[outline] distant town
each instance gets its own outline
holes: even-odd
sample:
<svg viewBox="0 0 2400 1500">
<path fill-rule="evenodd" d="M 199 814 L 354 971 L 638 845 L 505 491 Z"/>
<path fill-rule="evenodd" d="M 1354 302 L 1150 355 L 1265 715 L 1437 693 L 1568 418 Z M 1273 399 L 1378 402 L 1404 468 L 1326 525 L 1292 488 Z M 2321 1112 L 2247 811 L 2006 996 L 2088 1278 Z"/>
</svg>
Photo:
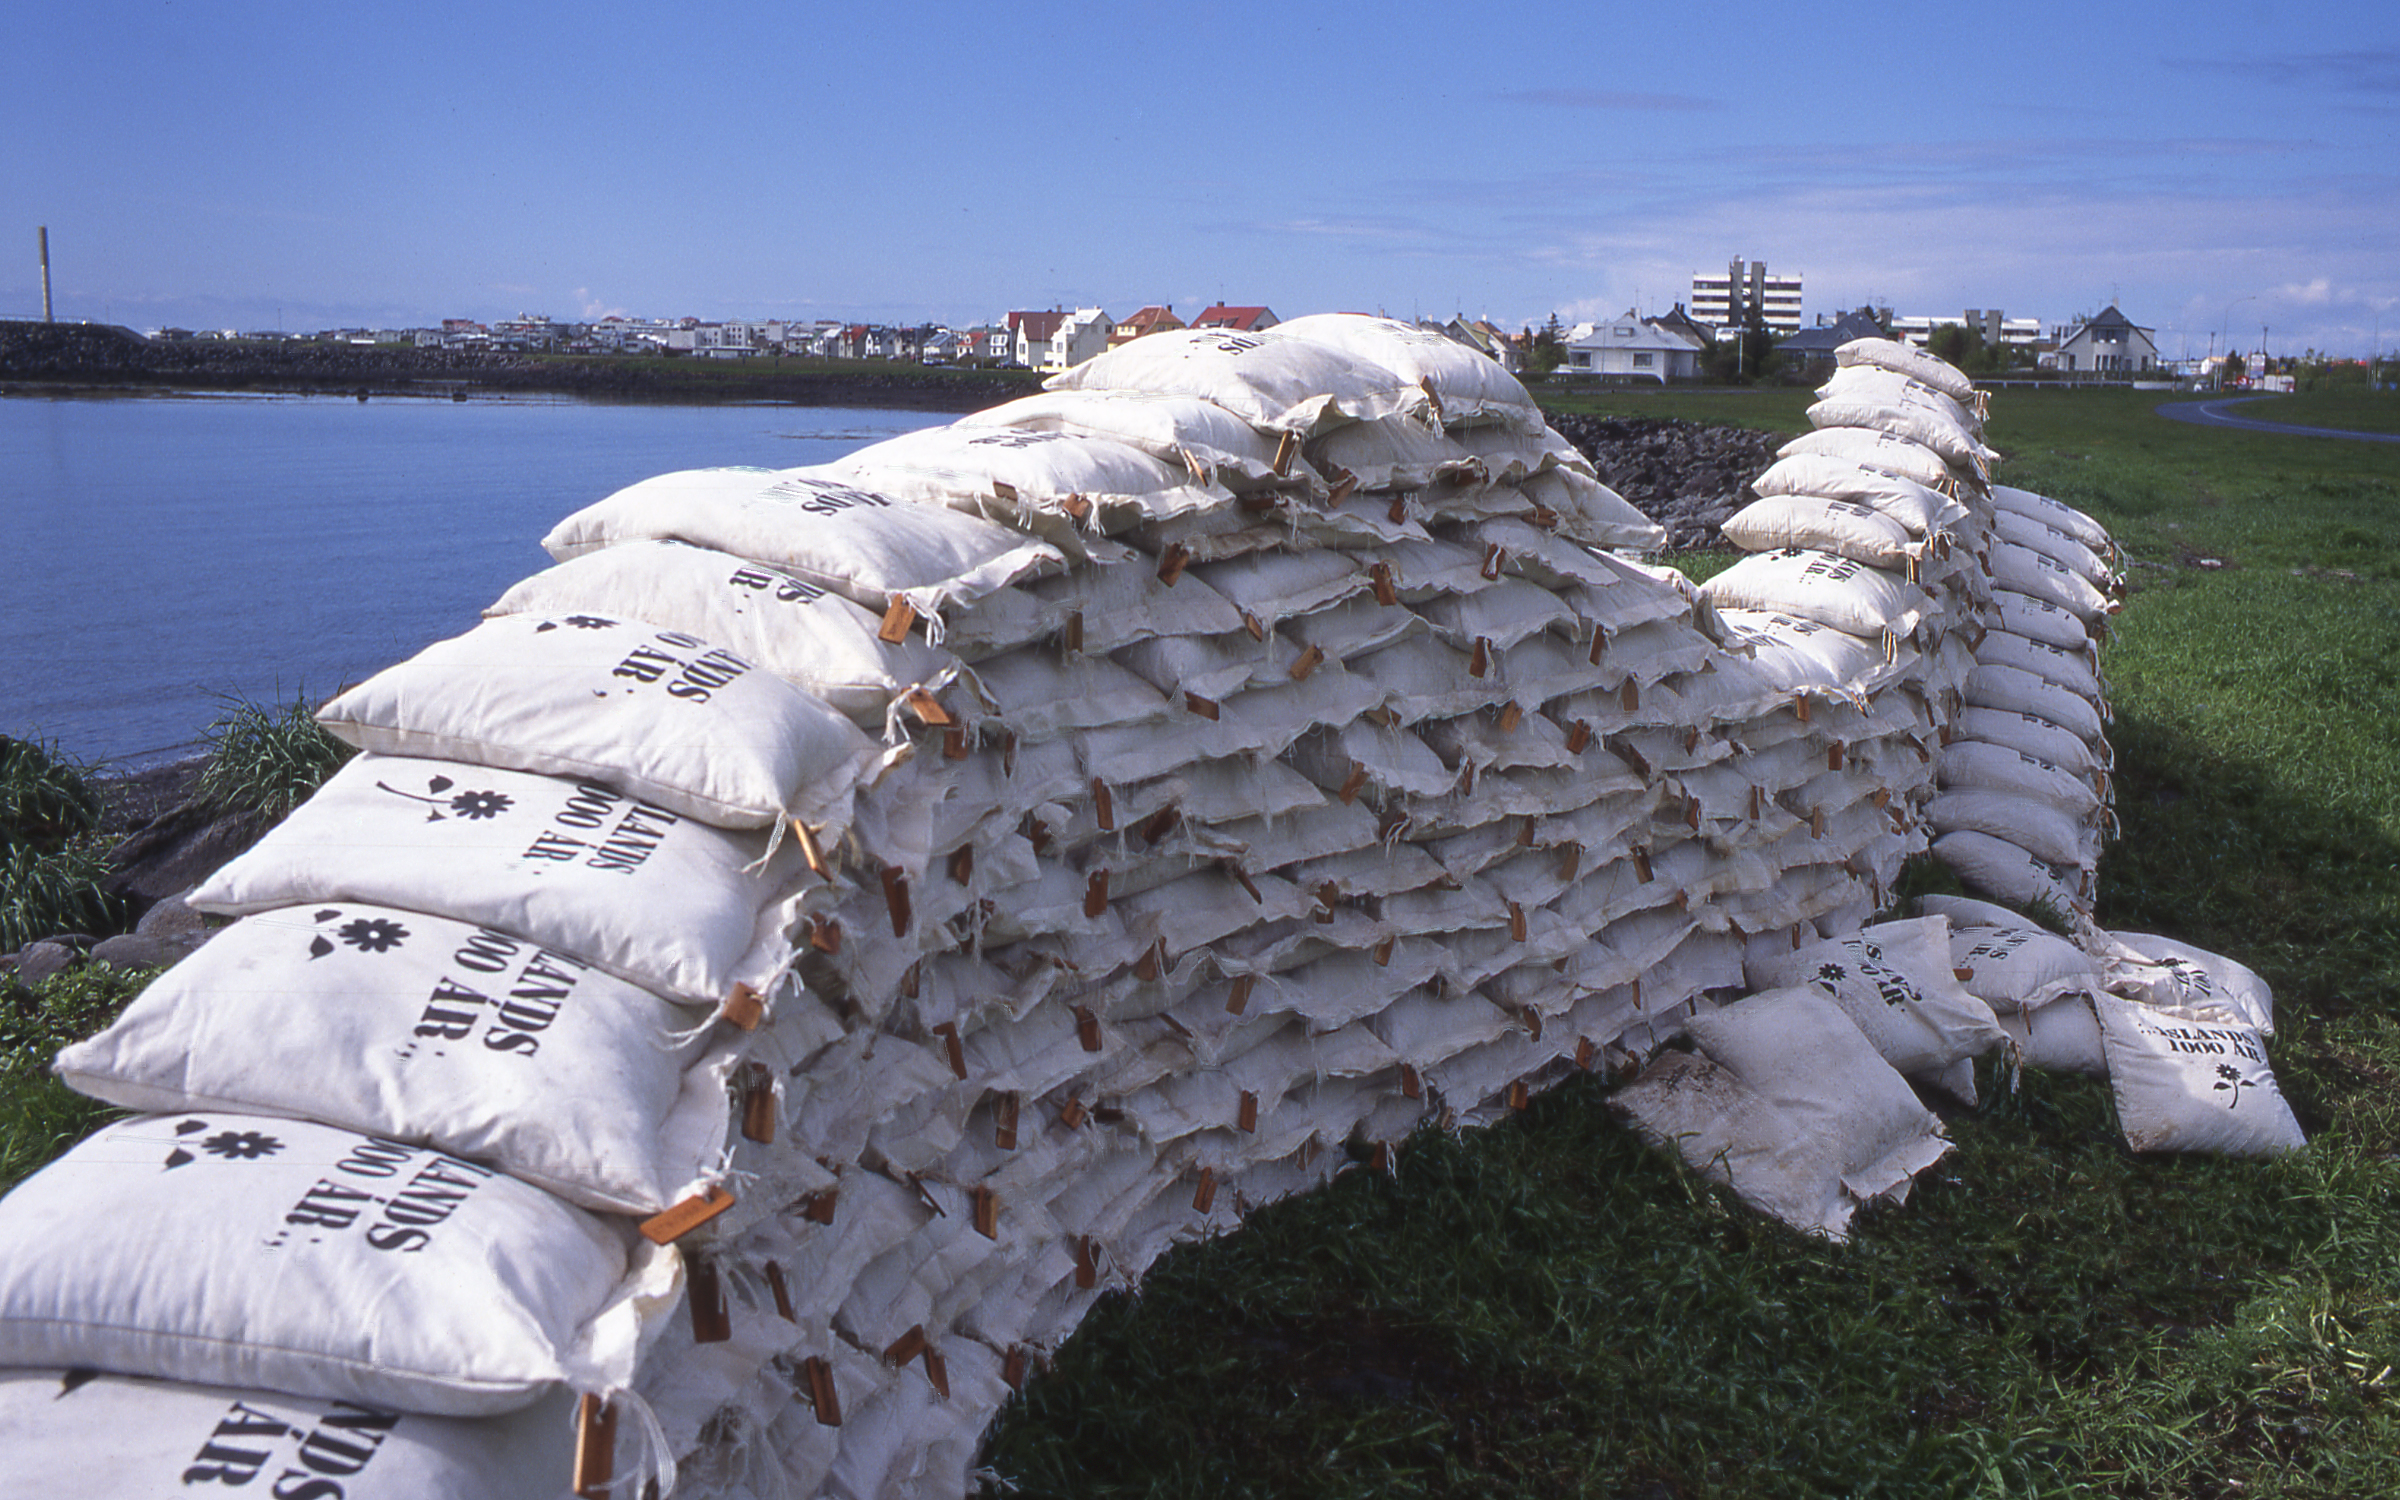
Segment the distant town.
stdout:
<svg viewBox="0 0 2400 1500">
<path fill-rule="evenodd" d="M 1476 318 L 1422 323 L 1494 358 L 1513 372 L 1659 384 L 1750 379 L 1810 366 L 1853 338 L 1885 335 L 1928 348 L 1972 374 L 2169 383 L 2196 381 L 2277 389 L 2289 382 L 2260 351 L 2216 350 L 2170 359 L 2160 353 L 2153 328 L 2137 324 L 2115 306 L 2062 324 L 1981 307 L 1950 314 L 1903 314 L 1873 305 L 1807 317 L 1801 276 L 1770 274 L 1764 262 L 1734 259 L 1722 273 L 1694 274 L 1689 297 L 1661 315 L 1631 309 L 1610 320 L 1506 329 Z M 438 326 L 402 329 L 345 328 L 308 334 L 160 329 L 148 331 L 155 340 L 299 340 L 435 350 L 674 356 L 721 360 L 804 358 L 1060 372 L 1145 335 L 1188 328 L 1255 334 L 1278 323 L 1270 306 L 1216 303 L 1184 318 L 1168 305 L 1149 305 L 1117 318 L 1100 306 L 1011 311 L 986 324 L 957 328 L 931 323 L 909 326 L 818 320 L 608 317 L 573 322 L 530 313 L 489 323 L 447 318 Z"/>
</svg>

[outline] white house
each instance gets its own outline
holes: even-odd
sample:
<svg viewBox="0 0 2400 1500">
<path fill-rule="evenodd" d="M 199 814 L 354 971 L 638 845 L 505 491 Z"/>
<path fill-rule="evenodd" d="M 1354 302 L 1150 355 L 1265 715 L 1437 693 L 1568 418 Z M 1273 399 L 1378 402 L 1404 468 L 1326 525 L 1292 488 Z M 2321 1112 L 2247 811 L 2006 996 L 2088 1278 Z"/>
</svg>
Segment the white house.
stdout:
<svg viewBox="0 0 2400 1500">
<path fill-rule="evenodd" d="M 1036 368 L 1054 371 L 1063 370 L 1079 364 L 1104 351 L 1115 325 L 1103 309 L 1094 307 L 1078 309 L 1063 319 L 1052 332 L 1046 351 Z"/>
<path fill-rule="evenodd" d="M 2056 368 L 2063 373 L 2137 374 L 2154 371 L 2161 363 L 2150 330 L 2134 325 L 2112 304 L 2098 315 L 2076 326 L 2061 340 L 2056 356 Z"/>
<path fill-rule="evenodd" d="M 1564 342 L 1565 358 L 1562 368 L 1579 373 L 1663 383 L 1698 378 L 1699 351 L 1685 338 L 1647 323 L 1631 309 L 1610 322 L 1576 325 Z"/>
</svg>

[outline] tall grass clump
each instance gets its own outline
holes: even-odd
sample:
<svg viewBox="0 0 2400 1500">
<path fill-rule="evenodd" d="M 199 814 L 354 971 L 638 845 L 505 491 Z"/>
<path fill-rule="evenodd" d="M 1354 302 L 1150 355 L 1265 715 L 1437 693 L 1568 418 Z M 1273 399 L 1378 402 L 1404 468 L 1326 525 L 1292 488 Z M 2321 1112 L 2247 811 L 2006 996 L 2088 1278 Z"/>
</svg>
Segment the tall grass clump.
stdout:
<svg viewBox="0 0 2400 1500">
<path fill-rule="evenodd" d="M 198 784 L 201 796 L 221 806 L 259 812 L 278 820 L 311 795 L 356 752 L 327 731 L 315 720 L 313 707 L 302 694 L 287 704 L 267 705 L 230 697 L 208 731 L 209 754 Z"/>
<path fill-rule="evenodd" d="M 100 885 L 107 871 L 100 831 L 102 807 L 91 783 L 91 769 L 45 743 L 0 736 L 0 952 L 11 952 L 52 933 L 101 931 L 113 920 L 114 904 Z"/>
<path fill-rule="evenodd" d="M 66 1088 L 50 1071 L 50 1062 L 59 1049 L 107 1027 L 156 972 L 148 969 L 121 969 L 95 963 L 64 972 L 31 989 L 0 989 L 0 1102 L 0 1193 L 8 1190 L 118 1112 Z"/>
</svg>

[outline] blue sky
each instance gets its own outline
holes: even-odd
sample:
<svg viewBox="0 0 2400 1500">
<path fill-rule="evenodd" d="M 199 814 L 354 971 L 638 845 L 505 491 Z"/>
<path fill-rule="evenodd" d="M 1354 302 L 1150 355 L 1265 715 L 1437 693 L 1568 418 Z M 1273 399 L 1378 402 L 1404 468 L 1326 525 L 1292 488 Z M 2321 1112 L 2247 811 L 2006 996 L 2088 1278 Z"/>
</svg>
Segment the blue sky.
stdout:
<svg viewBox="0 0 2400 1500">
<path fill-rule="evenodd" d="M 2400 5 L 1768 4 L 1081 3 L 513 3 L 307 4 L 265 0 L 78 0 L 14 7 L 0 71 L 0 317 L 39 310 L 35 226 L 49 226 L 59 315 L 150 326 L 311 328 L 548 313 L 988 321 L 1014 306 L 1266 303 L 1283 315 L 1341 309 L 1531 322 L 1664 310 L 1736 253 L 1804 277 L 1810 315 L 1873 300 L 1913 314 L 1992 306 L 2060 324 L 2115 301 L 2171 355 L 2266 339 L 2275 353 L 2400 347 Z"/>
</svg>

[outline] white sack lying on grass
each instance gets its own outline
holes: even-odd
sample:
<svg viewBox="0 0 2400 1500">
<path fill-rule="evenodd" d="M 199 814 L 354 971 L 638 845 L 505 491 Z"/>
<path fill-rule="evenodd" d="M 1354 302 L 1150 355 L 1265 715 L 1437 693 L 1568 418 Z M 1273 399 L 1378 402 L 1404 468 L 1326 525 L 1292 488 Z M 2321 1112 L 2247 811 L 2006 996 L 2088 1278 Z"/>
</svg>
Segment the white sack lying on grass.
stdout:
<svg viewBox="0 0 2400 1500">
<path fill-rule="evenodd" d="M 2128 1144 L 2137 1151 L 2205 1152 L 2241 1156 L 2268 1156 L 2299 1149 L 2306 1141 L 2269 1069 L 2261 1035 L 2254 1026 L 2163 1008 L 2154 1008 L 2102 994 L 2095 1001 L 2120 1120 Z"/>
<path fill-rule="evenodd" d="M 1064 568 L 1066 559 L 1057 549 L 1013 529 L 945 508 L 901 503 L 851 484 L 789 472 L 750 469 L 677 471 L 637 483 L 567 517 L 542 539 L 542 547 L 562 563 L 611 545 L 643 540 L 678 540 L 768 564 L 882 612 L 896 595 L 937 621 L 946 604 L 967 602 L 1035 574 Z"/>
<path fill-rule="evenodd" d="M 1942 834 L 1931 842 L 1932 853 L 1959 875 L 1966 884 L 2006 902 L 2025 907 L 2045 903 L 2061 911 L 2089 912 L 2090 902 L 2080 870 L 2062 870 L 2045 863 L 2014 843 L 1979 831 L 1963 829 Z"/>
<path fill-rule="evenodd" d="M 722 828 L 762 828 L 788 816 L 814 825 L 848 826 L 855 790 L 878 769 L 878 745 L 835 709 L 724 647 L 680 631 L 603 615 L 527 616 L 493 618 L 462 636 L 439 642 L 339 695 L 317 711 L 318 723 L 349 744 L 382 753 L 596 780 L 644 801 Z"/>
<path fill-rule="evenodd" d="M 2274 1032 L 2272 990 L 2258 974 L 2234 960 L 2167 937 L 2128 931 L 2111 931 L 2101 956 L 2110 992 L 2155 1006 L 2183 1008 L 2201 1014 L 2228 1012 L 2266 1035 Z"/>
<path fill-rule="evenodd" d="M 1745 979 L 1755 988 L 1808 987 L 1830 996 L 1885 1060 L 1902 1073 L 1936 1083 L 1970 1103 L 1975 1103 L 1971 1059 L 2006 1045 L 1991 1006 L 1960 984 L 1952 964 L 1948 920 L 1939 916 L 1879 924 L 1786 954 L 1753 956 L 1744 963 Z"/>
<path fill-rule="evenodd" d="M 892 698 L 939 675 L 954 659 L 911 633 L 895 644 L 879 638 L 881 617 L 842 595 L 780 570 L 717 551 L 673 541 L 641 541 L 586 554 L 520 581 L 484 612 L 487 617 L 525 614 L 555 617 L 590 613 L 650 622 L 713 641 L 879 731 Z"/>
<path fill-rule="evenodd" d="M 257 845 L 210 876 L 187 899 L 197 910 L 235 916 L 295 905 L 366 902 L 445 916 L 514 934 L 571 955 L 679 1003 L 717 1008 L 740 983 L 764 992 L 781 970 L 803 898 L 795 888 L 804 864 L 796 840 L 786 839 L 762 870 L 746 873 L 768 849 L 768 835 L 722 831 L 596 785 L 518 772 L 369 754 L 356 757 Z"/>
<path fill-rule="evenodd" d="M 2037 521 L 2080 542 L 2099 556 L 2114 554 L 2114 543 L 2107 530 L 2086 513 L 2062 502 L 2017 487 L 1992 485 L 1988 494 L 1995 508 L 2013 511 Z"/>
<path fill-rule="evenodd" d="M 652 1214 L 718 1180 L 729 1133 L 728 1084 L 744 1035 L 731 1027 L 708 1029 L 697 1015 L 569 957 L 490 929 L 387 907 L 346 905 L 279 909 L 243 919 L 150 984 L 110 1028 L 59 1053 L 54 1070 L 71 1088 L 129 1109 L 160 1112 L 231 1111 L 305 1118 L 479 1159 L 587 1207 L 640 1215 Z M 778 1031 L 800 1022 L 799 1045 L 824 1045 L 840 1035 L 839 1023 L 806 997 L 777 1006 Z"/>
<path fill-rule="evenodd" d="M 1936 1163 L 1950 1148 L 1937 1120 L 1834 1003 L 1812 990 L 1780 990 L 1758 995 L 1720 1010 L 1696 1012 L 1687 1024 L 1704 1057 L 1666 1051 L 1640 1078 L 1611 1096 L 1611 1108 L 1632 1122 L 1647 1140 L 1676 1148 L 1692 1168 L 1728 1185 L 1748 1203 L 1796 1227 L 1843 1241 L 1858 1204 L 1881 1198 L 1904 1199 L 1914 1174 Z"/>
<path fill-rule="evenodd" d="M 0 1450 L 8 1455 L 0 1493 L 12 1500 L 110 1500 L 123 1496 L 207 1492 L 222 1487 L 305 1500 L 563 1500 L 572 1481 L 574 1399 L 562 1393 L 507 1416 L 472 1419 L 403 1414 L 347 1402 L 53 1370 L 0 1372 Z"/>
<path fill-rule="evenodd" d="M 679 1257 L 650 1247 L 624 1222 L 577 1209 L 493 1169 L 430 1151 L 292 1119 L 217 1114 L 140 1116 L 105 1128 L 0 1200 L 0 1343 L 15 1362 L 265 1390 L 445 1416 L 491 1415 L 524 1407 L 560 1383 L 591 1392 L 628 1386 L 644 1340 L 679 1292 Z"/>
<path fill-rule="evenodd" d="M 2093 995 L 2103 988 L 2099 965 L 2073 942 L 2028 926 L 1960 926 L 1951 935 L 1951 960 L 1968 991 L 1985 1000 L 1998 1013 L 2033 1011 L 2071 994 Z"/>
<path fill-rule="evenodd" d="M 1999 1021 L 2019 1050 L 2023 1066 L 2039 1071 L 2064 1072 L 2097 1078 L 2108 1077 L 2109 1065 L 2091 995 L 2071 994 L 2039 1009 L 2002 1015 Z"/>
</svg>

